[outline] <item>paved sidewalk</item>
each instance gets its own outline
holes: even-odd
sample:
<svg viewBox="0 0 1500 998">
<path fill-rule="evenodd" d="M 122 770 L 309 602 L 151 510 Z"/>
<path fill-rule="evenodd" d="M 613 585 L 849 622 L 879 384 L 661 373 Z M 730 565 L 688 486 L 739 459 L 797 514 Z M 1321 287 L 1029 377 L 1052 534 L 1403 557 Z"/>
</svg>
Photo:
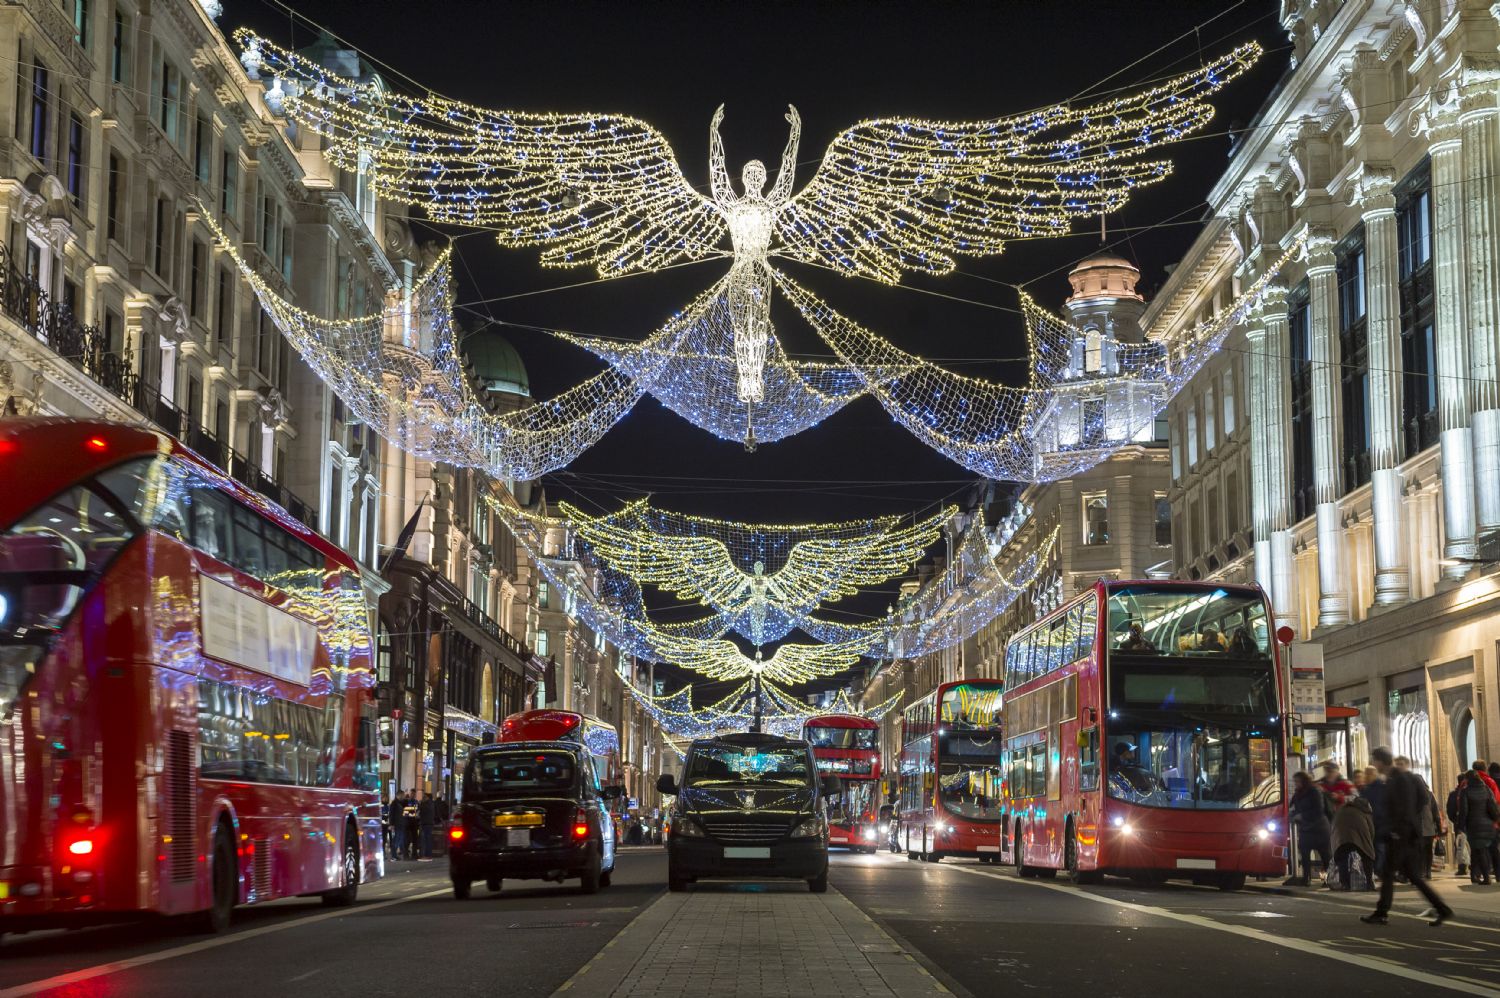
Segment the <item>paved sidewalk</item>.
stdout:
<svg viewBox="0 0 1500 998">
<path fill-rule="evenodd" d="M 603 998 L 614 995 L 653 996 L 660 998 L 728 998 L 732 996 L 897 996 L 946 995 L 951 993 L 882 929 L 835 890 L 819 896 L 798 887 L 706 883 L 685 894 L 667 894 L 645 910 L 555 994 L 575 998 Z"/>
</svg>

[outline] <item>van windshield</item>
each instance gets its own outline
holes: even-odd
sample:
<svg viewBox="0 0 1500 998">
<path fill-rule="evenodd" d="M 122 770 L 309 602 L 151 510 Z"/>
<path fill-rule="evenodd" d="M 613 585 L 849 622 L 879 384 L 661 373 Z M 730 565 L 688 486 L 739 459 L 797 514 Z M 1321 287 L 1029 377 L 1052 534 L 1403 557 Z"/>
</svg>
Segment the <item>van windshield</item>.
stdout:
<svg viewBox="0 0 1500 998">
<path fill-rule="evenodd" d="M 697 787 L 728 786 L 809 786 L 811 779 L 807 748 L 799 746 L 754 746 L 708 745 L 694 749 L 692 760 L 684 781 L 685 785 Z"/>
</svg>

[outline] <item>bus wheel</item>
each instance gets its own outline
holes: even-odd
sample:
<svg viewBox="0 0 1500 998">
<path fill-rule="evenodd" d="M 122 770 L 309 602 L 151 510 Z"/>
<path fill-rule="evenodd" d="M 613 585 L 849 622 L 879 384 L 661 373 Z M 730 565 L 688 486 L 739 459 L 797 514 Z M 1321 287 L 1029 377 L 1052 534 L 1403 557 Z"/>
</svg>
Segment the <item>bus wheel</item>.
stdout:
<svg viewBox="0 0 1500 998">
<path fill-rule="evenodd" d="M 1223 891 L 1237 891 L 1241 890 L 1245 887 L 1247 878 L 1245 874 L 1240 873 L 1223 874 L 1218 883 L 1219 889 Z"/>
<path fill-rule="evenodd" d="M 221 823 L 215 833 L 210 874 L 211 878 L 212 906 L 202 915 L 202 925 L 205 932 L 220 933 L 226 931 L 230 925 L 232 910 L 237 899 L 238 874 L 236 854 L 231 835 Z"/>
<path fill-rule="evenodd" d="M 1070 879 L 1076 884 L 1081 885 L 1098 884 L 1102 879 L 1102 875 L 1097 871 L 1082 870 L 1078 868 L 1078 854 L 1076 834 L 1074 829 L 1070 823 L 1066 831 L 1065 854 L 1064 864 Z"/>
<path fill-rule="evenodd" d="M 340 871 L 340 886 L 321 895 L 322 903 L 329 906 L 350 906 L 356 902 L 360 878 L 360 861 L 357 843 L 352 827 L 345 831 L 345 842 Z"/>
<path fill-rule="evenodd" d="M 1018 826 L 1013 843 L 1013 859 L 1017 875 L 1024 878 L 1034 878 L 1036 874 L 1036 869 L 1025 864 L 1025 838 Z"/>
</svg>

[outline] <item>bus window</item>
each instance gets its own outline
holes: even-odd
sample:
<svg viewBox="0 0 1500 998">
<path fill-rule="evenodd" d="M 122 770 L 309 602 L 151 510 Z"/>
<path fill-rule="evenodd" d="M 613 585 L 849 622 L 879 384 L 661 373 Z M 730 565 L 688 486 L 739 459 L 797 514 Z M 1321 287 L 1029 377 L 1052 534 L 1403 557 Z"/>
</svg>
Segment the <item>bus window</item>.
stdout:
<svg viewBox="0 0 1500 998">
<path fill-rule="evenodd" d="M 256 513 L 236 503 L 232 505 L 233 515 L 233 564 L 243 572 L 259 579 L 265 577 L 267 563 L 261 534 L 263 521 Z"/>
<path fill-rule="evenodd" d="M 211 557 L 231 565 L 233 556 L 230 539 L 233 520 L 230 512 L 231 500 L 207 483 L 201 481 L 196 483 L 190 497 L 189 506 L 190 544 Z"/>
<path fill-rule="evenodd" d="M 1091 791 L 1097 789 L 1099 776 L 1098 752 L 1099 742 L 1098 727 L 1093 727 L 1079 733 L 1080 791 Z"/>
</svg>

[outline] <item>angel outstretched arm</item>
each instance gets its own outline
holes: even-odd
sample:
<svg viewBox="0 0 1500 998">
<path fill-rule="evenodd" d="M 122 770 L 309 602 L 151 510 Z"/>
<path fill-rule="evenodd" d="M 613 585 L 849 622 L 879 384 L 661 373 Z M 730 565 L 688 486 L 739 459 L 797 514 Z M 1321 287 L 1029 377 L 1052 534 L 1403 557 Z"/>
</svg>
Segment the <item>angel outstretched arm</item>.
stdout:
<svg viewBox="0 0 1500 998">
<path fill-rule="evenodd" d="M 726 165 L 725 153 L 719 128 L 724 116 L 724 104 L 716 109 L 711 122 L 710 135 L 710 164 L 711 190 L 714 200 L 722 204 L 734 201 L 737 197 L 730 180 Z"/>
<path fill-rule="evenodd" d="M 788 142 L 784 151 L 782 163 L 774 186 L 768 196 L 768 200 L 774 205 L 784 204 L 791 196 L 795 178 L 796 159 L 800 136 L 800 116 L 795 106 L 789 105 L 789 110 L 785 118 L 791 125 Z"/>
</svg>

